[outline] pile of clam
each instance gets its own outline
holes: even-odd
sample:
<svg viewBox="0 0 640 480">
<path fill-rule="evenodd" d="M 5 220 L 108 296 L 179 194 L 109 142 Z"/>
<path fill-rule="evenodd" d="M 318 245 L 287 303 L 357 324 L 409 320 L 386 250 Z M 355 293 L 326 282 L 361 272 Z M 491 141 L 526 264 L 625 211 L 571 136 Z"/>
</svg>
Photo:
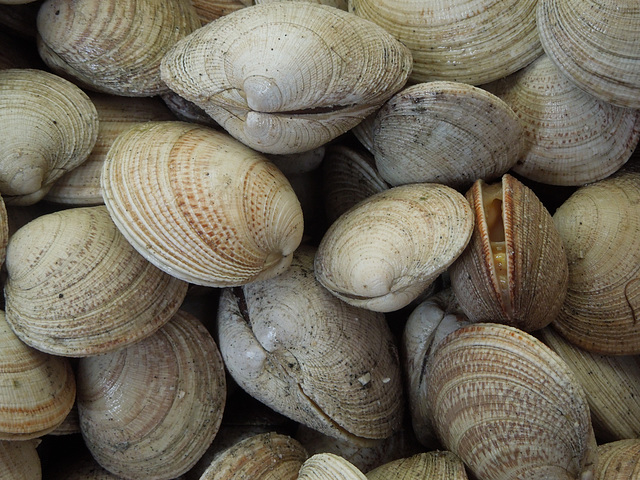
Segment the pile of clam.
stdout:
<svg viewBox="0 0 640 480">
<path fill-rule="evenodd" d="M 0 0 L 0 262 L 4 300 L 0 314 L 0 479 L 348 480 L 352 479 L 611 480 L 640 478 L 640 173 L 633 156 L 640 137 L 640 5 L 636 0 L 329 0 L 307 1 L 225 0 Z"/>
</svg>

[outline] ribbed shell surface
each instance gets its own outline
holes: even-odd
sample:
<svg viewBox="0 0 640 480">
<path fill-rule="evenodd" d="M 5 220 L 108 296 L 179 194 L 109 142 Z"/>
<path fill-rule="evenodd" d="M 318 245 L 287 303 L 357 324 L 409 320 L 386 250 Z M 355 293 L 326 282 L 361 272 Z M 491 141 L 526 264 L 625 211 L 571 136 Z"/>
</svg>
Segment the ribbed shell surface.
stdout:
<svg viewBox="0 0 640 480">
<path fill-rule="evenodd" d="M 337 455 L 329 453 L 321 453 L 312 456 L 305 462 L 300 470 L 298 480 L 366 480 L 365 476 L 360 470 L 345 459 Z"/>
<path fill-rule="evenodd" d="M 640 438 L 631 438 L 614 442 L 603 444 L 598 446 L 598 450 L 599 463 L 594 480 L 627 480 L 640 478 Z"/>
<path fill-rule="evenodd" d="M 0 477 L 4 480 L 41 480 L 42 476 L 41 462 L 36 447 L 39 441 L 0 441 Z"/>
<path fill-rule="evenodd" d="M 408 458 L 399 459 L 381 466 L 367 473 L 366 476 L 368 480 L 385 480 L 389 479 L 400 480 L 428 479 L 431 480 L 467 480 L 467 477 L 464 464 L 460 458 L 452 452 L 444 451 L 432 451 L 418 454 Z"/>
</svg>

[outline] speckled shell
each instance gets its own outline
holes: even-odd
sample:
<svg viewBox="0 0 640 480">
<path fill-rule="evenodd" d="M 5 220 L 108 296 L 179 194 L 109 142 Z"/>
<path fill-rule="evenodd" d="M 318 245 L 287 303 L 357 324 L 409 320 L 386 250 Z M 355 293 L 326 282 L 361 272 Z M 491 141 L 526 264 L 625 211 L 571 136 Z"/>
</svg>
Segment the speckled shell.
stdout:
<svg viewBox="0 0 640 480">
<path fill-rule="evenodd" d="M 581 187 L 556 210 L 553 220 L 564 243 L 569 267 L 569 283 L 565 302 L 552 325 L 568 340 L 586 350 L 607 355 L 628 355 L 640 353 L 640 263 L 640 173 L 622 173 L 598 182 Z"/>
<path fill-rule="evenodd" d="M 42 480 L 42 475 L 41 462 L 36 448 L 39 441 L 31 440 L 33 441 L 0 441 L 0 477 L 4 480 Z"/>
<path fill-rule="evenodd" d="M 535 11 L 538 0 L 474 0 L 447 2 L 436 0 L 349 0 L 349 11 L 379 24 L 410 49 L 414 60 L 414 65 L 411 80 L 417 82 L 440 80 L 455 81 L 477 85 L 501 78 L 522 68 L 542 53 L 535 22 Z"/>
<path fill-rule="evenodd" d="M 85 161 L 96 141 L 98 130 L 98 115 L 95 107 L 88 97 L 80 88 L 58 76 L 44 71 L 32 69 L 7 69 L 0 72 L 0 128 L 3 133 L 3 140 L 0 146 L 0 191 L 7 202 L 7 196 L 33 196 L 33 203 L 42 198 L 51 184 L 66 172 Z"/>
<path fill-rule="evenodd" d="M 631 156 L 640 139 L 640 111 L 615 106 L 586 93 L 566 78 L 547 55 L 543 55 L 524 69 L 504 79 L 484 87 L 504 100 L 517 113 L 525 132 L 525 146 L 524 153 L 512 170 L 527 178 L 547 184 L 578 186 L 605 178 L 619 169 Z"/>
<path fill-rule="evenodd" d="M 597 450 L 599 461 L 594 480 L 628 480 L 640 478 L 640 438 L 632 438 L 599 445 Z"/>
<path fill-rule="evenodd" d="M 42 58 L 53 71 L 73 79 L 80 84 L 93 90 L 124 96 L 153 96 L 169 90 L 160 78 L 160 63 L 167 50 L 178 41 L 202 25 L 190 0 L 166 0 L 159 2 L 152 0 L 47 0 L 42 5 L 37 16 L 38 40 L 38 49 Z"/>
<path fill-rule="evenodd" d="M 78 367 L 78 404 L 82 434 L 92 455 L 102 467 L 115 474 L 127 478 L 172 479 L 188 471 L 197 461 L 211 443 L 216 434 L 221 421 L 226 398 L 226 386 L 224 368 L 216 343 L 201 323 L 190 314 L 180 311 L 166 325 L 151 336 L 135 344 L 107 354 L 79 359 Z"/>
<path fill-rule="evenodd" d="M 301 242 L 304 224 L 300 204 L 288 181 L 276 167 L 262 156 L 225 134 L 203 126 L 178 122 L 149 122 L 132 128 L 120 135 L 108 152 L 102 176 L 102 186 L 105 203 L 115 223 L 132 245 L 147 259 L 165 272 L 194 284 L 209 286 L 235 286 L 276 275 L 287 269 L 293 252 Z"/>
<path fill-rule="evenodd" d="M 475 227 L 469 246 L 449 269 L 452 287 L 462 310 L 472 322 L 483 321 L 508 324 L 526 331 L 532 331 L 542 328 L 552 322 L 560 310 L 566 294 L 569 277 L 566 255 L 562 239 L 555 227 L 552 217 L 533 191 L 510 175 L 504 175 L 501 180 L 501 196 L 487 205 L 483 196 L 491 187 L 479 179 L 466 195 L 475 211 Z M 493 235 L 490 210 L 496 201 L 501 203 L 499 213 L 502 222 L 504 249 L 504 258 L 501 262 L 505 277 L 498 274 L 492 249 Z"/>
<path fill-rule="evenodd" d="M 390 436 L 399 429 L 403 412 L 403 401 L 399 360 L 392 336 L 383 315 L 350 306 L 331 295 L 314 278 L 312 266 L 315 251 L 310 247 L 301 247 L 294 255 L 294 260 L 287 271 L 275 278 L 224 291 L 220 300 L 217 329 L 221 352 L 229 373 L 244 390 L 271 408 L 299 422 L 333 437 L 349 439 L 360 444 Z"/>
<path fill-rule="evenodd" d="M 492 180 L 506 172 L 515 164 L 523 149 L 523 129 L 515 113 L 505 102 L 489 92 L 473 86 L 456 82 L 430 82 L 413 85 L 403 90 L 391 98 L 376 114 L 373 129 L 373 152 L 378 170 L 382 178 L 392 185 L 422 182 L 436 182 L 456 187 L 467 186 L 477 179 Z"/>
<path fill-rule="evenodd" d="M 267 153 L 295 153 L 313 149 L 351 129 L 403 86 L 411 69 L 411 56 L 408 50 L 388 33 L 376 25 L 335 7 L 304 2 L 275 2 L 241 9 L 205 26 L 178 43 L 163 59 L 161 71 L 163 80 L 176 93 L 201 107 L 232 135 L 254 149 Z"/>
<path fill-rule="evenodd" d="M 312 456 L 304 463 L 299 473 L 298 480 L 366 480 L 366 476 L 356 467 L 342 457 L 329 453 L 321 453 Z"/>
<path fill-rule="evenodd" d="M 537 22 L 541 42 L 544 49 L 565 76 L 583 90 L 603 100 L 623 107 L 640 108 L 640 44 L 637 40 L 640 29 L 640 4 L 635 0 L 539 0 L 537 8 Z"/>
<path fill-rule="evenodd" d="M 34 349 L 26 345 L 15 335 L 6 321 L 4 312 L 0 312 L 0 440 L 26 440 L 42 436 L 56 428 L 65 418 L 74 404 L 76 389 L 75 379 L 68 359 L 52 356 Z"/>
<path fill-rule="evenodd" d="M 470 205 L 461 194 L 449 187 L 438 184 L 412 184 L 393 188 L 369 197 L 346 212 L 333 223 L 322 238 L 315 260 L 315 274 L 320 283 L 340 299 L 353 305 L 377 311 L 387 312 L 400 309 L 415 299 L 460 255 L 470 239 L 473 228 L 473 216 Z"/>
<path fill-rule="evenodd" d="M 467 477 L 464 464 L 460 458 L 452 452 L 444 451 L 434 451 L 418 454 L 408 458 L 401 459 L 385 464 L 366 474 L 367 480 L 383 480 L 392 479 L 403 480 L 418 479 L 441 480 L 467 480 Z"/>
<path fill-rule="evenodd" d="M 40 350 L 57 355 L 77 357 L 102 353 L 122 347 L 150 335 L 167 322 L 178 309 L 187 293 L 187 283 L 160 271 L 134 250 L 112 222 L 104 205 L 64 210 L 40 217 L 30 222 L 12 235 L 7 251 L 5 295 L 7 320 L 20 338 L 26 343 Z"/>
</svg>

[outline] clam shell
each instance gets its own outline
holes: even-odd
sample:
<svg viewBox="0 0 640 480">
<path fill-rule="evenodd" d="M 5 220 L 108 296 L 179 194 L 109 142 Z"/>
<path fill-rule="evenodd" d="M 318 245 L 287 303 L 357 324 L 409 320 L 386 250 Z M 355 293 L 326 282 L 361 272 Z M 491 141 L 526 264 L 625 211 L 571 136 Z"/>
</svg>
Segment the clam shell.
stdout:
<svg viewBox="0 0 640 480">
<path fill-rule="evenodd" d="M 366 480 L 365 476 L 360 470 L 345 459 L 334 454 L 328 453 L 320 453 L 313 456 L 306 460 L 302 466 L 299 473 L 298 480 Z"/>
<path fill-rule="evenodd" d="M 0 441 L 0 477 L 4 480 L 42 480 L 42 470 L 39 455 L 36 449 L 38 441 Z"/>
<path fill-rule="evenodd" d="M 622 173 L 612 177 L 581 187 L 556 210 L 553 220 L 565 246 L 569 269 L 569 283 L 565 301 L 553 325 L 564 337 L 581 348 L 597 353 L 608 355 L 630 355 L 640 353 L 640 324 L 637 320 L 640 313 L 640 201 L 640 173 Z"/>
<path fill-rule="evenodd" d="M 164 58 L 162 64 L 162 78 L 173 91 L 202 108 L 233 136 L 254 149 L 267 153 L 294 153 L 310 150 L 324 144 L 355 126 L 404 85 L 411 68 L 411 57 L 407 49 L 381 28 L 354 15 L 333 7 L 304 2 L 275 2 L 241 9 L 205 26 L 178 43 Z"/>
<path fill-rule="evenodd" d="M 187 292 L 187 284 L 159 270 L 137 253 L 112 222 L 104 206 L 69 209 L 39 217 L 26 225 L 13 234 L 7 250 L 5 295 L 7 320 L 21 340 L 37 349 L 57 355 L 77 357 L 102 353 L 122 347 L 150 335 L 167 322 L 178 309 Z"/>
<path fill-rule="evenodd" d="M 47 0 L 42 5 L 37 15 L 38 49 L 42 58 L 51 69 L 61 75 L 72 78 L 81 85 L 97 91 L 126 96 L 153 96 L 168 91 L 167 87 L 160 78 L 160 63 L 167 50 L 178 41 L 202 25 L 190 0 L 168 0 L 160 2 L 153 0 Z"/>
<path fill-rule="evenodd" d="M 460 255 L 470 239 L 473 228 L 473 216 L 470 205 L 461 194 L 449 187 L 438 184 L 412 184 L 393 188 L 369 197 L 346 212 L 331 225 L 320 242 L 315 261 L 315 274 L 319 282 L 340 299 L 353 305 L 377 311 L 387 312 L 400 309 L 415 299 Z"/>
<path fill-rule="evenodd" d="M 98 130 L 98 115 L 95 107 L 88 97 L 80 88 L 58 76 L 44 71 L 31 69 L 8 69 L 0 71 L 0 128 L 3 132 L 3 140 L 0 150 L 0 192 L 4 195 L 32 195 L 46 188 L 62 175 L 85 161 L 96 141 Z M 33 203 L 44 196 L 45 190 L 43 194 L 34 198 Z"/>
<path fill-rule="evenodd" d="M 435 427 L 444 446 L 458 455 L 474 475 L 484 480 L 545 479 L 562 479 L 591 478 L 596 458 L 596 444 L 584 392 L 569 368 L 562 360 L 539 340 L 513 327 L 495 324 L 477 324 L 459 329 L 445 338 L 436 348 L 427 365 L 428 388 L 426 400 L 430 406 Z"/>
<path fill-rule="evenodd" d="M 495 179 L 507 171 L 515 164 L 523 149 L 523 129 L 515 113 L 505 102 L 489 92 L 473 86 L 456 82 L 429 82 L 413 85 L 403 90 L 391 98 L 376 114 L 373 133 L 373 152 L 378 170 L 382 178 L 392 185 L 422 182 L 436 182 L 456 187 L 469 185 L 478 178 L 489 180 Z"/>
<path fill-rule="evenodd" d="M 467 477 L 464 464 L 460 458 L 452 452 L 444 451 L 435 451 L 431 452 L 421 453 L 411 457 L 397 460 L 383 465 L 367 473 L 366 476 L 368 480 L 405 479 L 455 480 L 467 480 Z"/>
<path fill-rule="evenodd" d="M 15 335 L 6 321 L 4 311 L 0 313 L 0 440 L 27 440 L 45 435 L 62 423 L 74 404 L 76 389 L 75 379 L 68 359 L 49 355 L 27 346 Z"/>
<path fill-rule="evenodd" d="M 599 445 L 597 450 L 599 461 L 594 480 L 624 480 L 640 478 L 640 438 L 633 438 L 605 444 Z"/>
<path fill-rule="evenodd" d="M 226 397 L 224 368 L 216 343 L 201 323 L 189 314 L 179 311 L 172 320 L 154 334 L 137 343 L 110 353 L 80 359 L 78 365 L 78 404 L 82 434 L 92 455 L 102 467 L 115 474 L 127 478 L 171 479 L 183 474 L 193 466 L 211 443 L 220 425 Z"/>
<path fill-rule="evenodd" d="M 234 290 L 226 289 L 221 296 L 218 317 L 218 333 L 221 353 L 230 374 L 245 391 L 279 413 L 332 437 L 343 438 L 368 446 L 372 441 L 387 438 L 400 428 L 403 411 L 403 403 L 399 359 L 392 335 L 382 315 L 348 305 L 333 296 L 314 279 L 312 267 L 315 250 L 310 247 L 302 247 L 295 253 L 290 269 L 275 278 L 249 284 Z"/>
<path fill-rule="evenodd" d="M 349 11 L 380 25 L 410 49 L 414 60 L 413 71 L 410 78 L 415 83 L 437 80 L 454 81 L 477 85 L 501 78 L 524 67 L 542 53 L 535 22 L 536 0 L 508 0 L 504 1 L 476 0 L 445 2 L 438 0 L 349 0 Z"/>
<path fill-rule="evenodd" d="M 235 286 L 276 275 L 287 269 L 293 252 L 301 242 L 304 222 L 300 205 L 288 181 L 272 163 L 227 135 L 203 126 L 178 122 L 149 122 L 131 128 L 119 136 L 109 151 L 103 168 L 102 185 L 105 203 L 115 223 L 127 239 L 142 255 L 159 268 L 174 276 L 195 284 L 209 286 Z"/>
<path fill-rule="evenodd" d="M 452 288 L 464 313 L 473 322 L 484 321 L 509 324 L 526 331 L 533 331 L 548 325 L 556 316 L 560 310 L 566 294 L 569 277 L 567 259 L 562 239 L 555 227 L 552 217 L 533 191 L 510 175 L 504 175 L 499 183 L 488 185 L 481 180 L 474 183 L 467 196 L 475 211 L 475 227 L 469 246 L 449 269 Z"/>
<path fill-rule="evenodd" d="M 202 25 L 204 25 L 218 19 L 218 18 L 250 5 L 253 4 L 253 0 L 192 0 L 192 3 L 195 8 Z"/>
<path fill-rule="evenodd" d="M 543 55 L 521 71 L 485 87 L 505 101 L 517 113 L 525 132 L 525 151 L 512 170 L 525 177 L 545 184 L 578 186 L 605 178 L 619 169 L 630 157 L 640 139 L 640 111 L 615 106 L 586 93 L 566 78 L 547 55 Z"/>
<path fill-rule="evenodd" d="M 637 39 L 640 28 L 640 6 L 636 0 L 539 0 L 537 8 L 537 22 L 541 42 L 544 49 L 561 71 L 566 76 L 581 89 L 600 99 L 623 107 L 640 108 L 640 44 Z"/>
</svg>

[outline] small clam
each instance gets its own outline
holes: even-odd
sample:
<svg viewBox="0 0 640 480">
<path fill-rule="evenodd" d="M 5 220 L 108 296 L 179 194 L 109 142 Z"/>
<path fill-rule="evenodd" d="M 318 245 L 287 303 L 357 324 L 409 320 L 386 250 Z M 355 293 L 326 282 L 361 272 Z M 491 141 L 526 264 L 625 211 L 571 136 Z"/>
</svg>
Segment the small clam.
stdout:
<svg viewBox="0 0 640 480">
<path fill-rule="evenodd" d="M 467 480 L 467 477 L 464 464 L 460 458 L 452 452 L 444 451 L 435 451 L 431 452 L 421 453 L 411 457 L 397 460 L 383 465 L 367 473 L 366 476 L 368 480 L 407 479 L 452 480 Z"/>
<path fill-rule="evenodd" d="M 474 322 L 485 321 L 508 324 L 526 331 L 532 331 L 548 325 L 559 312 L 567 290 L 568 278 L 567 260 L 562 240 L 554 225 L 552 217 L 531 189 L 527 187 L 510 175 L 504 175 L 501 181 L 488 185 L 479 179 L 466 195 L 474 209 L 476 217 L 474 232 L 468 247 L 450 268 L 451 284 L 463 312 Z"/>
<path fill-rule="evenodd" d="M 366 476 L 356 467 L 345 459 L 337 455 L 329 453 L 320 453 L 310 457 L 302 466 L 299 472 L 298 480 L 366 480 Z"/>
<path fill-rule="evenodd" d="M 632 438 L 599 445 L 597 450 L 599 461 L 594 480 L 630 480 L 640 478 L 640 438 Z"/>
<path fill-rule="evenodd" d="M 0 477 L 4 480 L 42 480 L 42 475 L 41 462 L 36 448 L 39 442 L 38 440 L 24 441 L 10 441 L 0 440 Z"/>
<path fill-rule="evenodd" d="M 268 153 L 293 153 L 307 151 L 322 145 L 352 128 L 403 86 L 411 68 L 411 56 L 408 50 L 383 29 L 348 12 L 329 6 L 303 2 L 275 2 L 241 9 L 206 25 L 180 42 L 162 59 L 161 77 L 173 91 L 202 108 L 233 136 L 254 149 Z"/>
</svg>

